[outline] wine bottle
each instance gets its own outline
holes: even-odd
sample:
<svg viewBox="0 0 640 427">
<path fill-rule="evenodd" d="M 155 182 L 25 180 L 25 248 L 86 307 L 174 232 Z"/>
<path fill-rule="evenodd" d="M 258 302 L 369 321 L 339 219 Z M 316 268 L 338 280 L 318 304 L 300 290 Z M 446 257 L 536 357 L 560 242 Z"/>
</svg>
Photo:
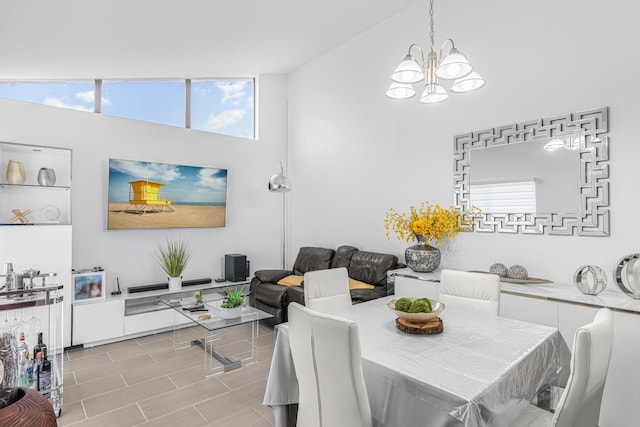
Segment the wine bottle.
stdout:
<svg viewBox="0 0 640 427">
<path fill-rule="evenodd" d="M 47 390 L 51 388 L 51 375 L 52 371 L 51 366 L 51 362 L 47 358 L 47 350 L 45 346 L 41 353 L 43 359 L 38 363 L 37 380 L 37 391 L 43 391 Z"/>
<path fill-rule="evenodd" d="M 38 341 L 33 350 L 33 357 L 34 363 L 38 363 L 40 359 L 39 354 L 40 353 L 46 351 L 47 347 L 46 344 L 43 343 L 42 332 L 38 332 L 37 337 L 38 335 Z"/>
</svg>

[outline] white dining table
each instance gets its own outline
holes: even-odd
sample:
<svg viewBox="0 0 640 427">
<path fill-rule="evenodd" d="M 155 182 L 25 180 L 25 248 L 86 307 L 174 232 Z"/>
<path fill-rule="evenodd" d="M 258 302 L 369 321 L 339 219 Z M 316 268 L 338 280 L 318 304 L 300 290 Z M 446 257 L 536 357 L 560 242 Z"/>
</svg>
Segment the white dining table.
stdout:
<svg viewBox="0 0 640 427">
<path fill-rule="evenodd" d="M 549 384 L 563 385 L 568 377 L 570 353 L 566 344 L 557 329 L 497 316 L 473 313 L 447 306 L 439 317 L 443 320 L 444 332 L 436 335 L 413 335 L 400 331 L 395 324 L 396 315 L 388 309 L 387 304 L 394 296 L 390 296 L 336 311 L 331 314 L 356 321 L 359 327 L 363 370 L 373 418 L 373 425 L 383 427 L 492 426 L 510 426 L 510 420 L 515 416 Z M 272 407 L 277 427 L 288 427 L 287 407 L 298 402 L 298 386 L 289 344 L 288 324 L 280 324 L 277 329 L 274 351 L 263 404 Z"/>
</svg>

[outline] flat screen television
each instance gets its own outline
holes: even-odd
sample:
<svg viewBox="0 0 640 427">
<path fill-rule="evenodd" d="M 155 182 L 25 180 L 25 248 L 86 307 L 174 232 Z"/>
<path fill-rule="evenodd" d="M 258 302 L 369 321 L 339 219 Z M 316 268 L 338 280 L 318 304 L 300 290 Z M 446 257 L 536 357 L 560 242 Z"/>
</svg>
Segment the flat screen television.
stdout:
<svg viewBox="0 0 640 427">
<path fill-rule="evenodd" d="M 189 166 L 141 161 L 109 159 L 108 215 L 108 229 L 200 228 L 205 227 L 224 227 L 226 212 L 227 170 L 218 168 Z"/>
</svg>

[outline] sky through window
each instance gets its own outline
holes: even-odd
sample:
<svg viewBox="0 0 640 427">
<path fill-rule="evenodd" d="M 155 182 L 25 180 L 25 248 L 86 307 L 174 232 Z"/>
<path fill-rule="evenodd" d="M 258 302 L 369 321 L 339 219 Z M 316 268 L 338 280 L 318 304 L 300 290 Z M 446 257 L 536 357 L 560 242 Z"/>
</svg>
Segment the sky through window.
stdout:
<svg viewBox="0 0 640 427">
<path fill-rule="evenodd" d="M 192 129 L 251 139 L 255 139 L 255 85 L 253 79 L 198 79 L 191 82 L 191 116 L 190 125 Z M 108 115 L 180 127 L 185 127 L 186 105 L 186 80 L 165 81 L 155 80 L 140 81 L 130 80 L 102 81 L 101 113 Z M 95 82 L 68 82 L 0 82 L 0 98 L 10 99 L 88 112 L 94 112 Z"/>
</svg>

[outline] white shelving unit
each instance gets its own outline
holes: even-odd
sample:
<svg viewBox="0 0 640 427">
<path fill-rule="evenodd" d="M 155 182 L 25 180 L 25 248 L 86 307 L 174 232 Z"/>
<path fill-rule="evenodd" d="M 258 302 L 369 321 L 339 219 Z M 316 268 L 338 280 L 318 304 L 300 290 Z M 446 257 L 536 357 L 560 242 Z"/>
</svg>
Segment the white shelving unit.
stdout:
<svg viewBox="0 0 640 427">
<path fill-rule="evenodd" d="M 0 265 L 11 262 L 17 274 L 32 267 L 43 272 L 58 271 L 57 283 L 62 286 L 63 304 L 62 325 L 63 347 L 71 346 L 71 292 L 72 234 L 71 195 L 72 173 L 72 149 L 0 141 Z M 9 159 L 24 164 L 25 180 L 23 184 L 8 184 L 6 177 L 7 167 Z M 54 169 L 56 178 L 55 184 L 51 186 L 38 185 L 38 173 L 41 168 Z M 14 209 L 32 212 L 26 215 L 28 223 L 24 224 L 18 221 L 10 224 Z M 42 307 L 36 307 L 32 310 L 38 315 L 44 315 Z"/>
<path fill-rule="evenodd" d="M 23 212 L 31 211 L 26 217 L 29 221 L 28 225 L 71 225 L 70 195 L 71 191 L 71 150 L 69 149 L 11 143 L 7 142 L 0 142 L 0 162 L 2 175 L 0 175 L 0 225 L 25 225 L 18 221 L 12 223 L 8 222 L 14 217 L 12 210 L 17 209 Z M 7 183 L 6 174 L 9 160 L 21 162 L 24 166 L 26 180 L 21 184 L 13 184 Z M 38 184 L 38 174 L 41 168 L 54 169 L 56 178 L 55 185 L 47 186 Z"/>
</svg>

